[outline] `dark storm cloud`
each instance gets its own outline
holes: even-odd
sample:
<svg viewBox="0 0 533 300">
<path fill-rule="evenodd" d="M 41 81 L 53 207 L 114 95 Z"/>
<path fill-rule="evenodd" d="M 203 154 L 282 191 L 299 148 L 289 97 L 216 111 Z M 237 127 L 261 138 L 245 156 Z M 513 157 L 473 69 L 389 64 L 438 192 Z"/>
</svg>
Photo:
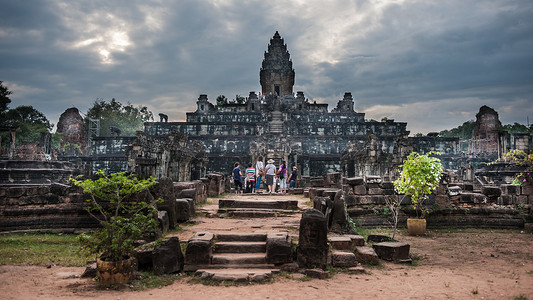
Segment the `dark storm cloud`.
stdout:
<svg viewBox="0 0 533 300">
<path fill-rule="evenodd" d="M 527 115 L 533 118 L 533 41 L 531 37 L 533 4 L 528 1 L 401 1 L 379 2 L 357 1 L 329 1 L 327 6 L 321 1 L 236 1 L 228 0 L 194 1 L 4 1 L 0 14 L 0 78 L 14 93 L 12 106 L 31 104 L 43 112 L 54 122 L 67 107 L 76 106 L 84 113 L 97 97 L 147 105 L 154 113 L 165 111 L 172 120 L 183 120 L 185 112 L 195 110 L 195 101 L 200 93 L 206 93 L 212 102 L 220 93 L 231 99 L 237 94 L 247 96 L 249 91 L 259 91 L 259 69 L 270 38 L 278 29 L 287 44 L 296 72 L 295 90 L 301 90 L 312 99 L 329 103 L 331 109 L 346 91 L 351 91 L 356 99 L 356 110 L 366 112 L 368 118 L 393 117 L 399 121 L 406 121 L 413 132 L 452 128 L 473 117 L 481 106 L 486 104 L 495 108 L 504 122 L 524 121 Z"/>
</svg>

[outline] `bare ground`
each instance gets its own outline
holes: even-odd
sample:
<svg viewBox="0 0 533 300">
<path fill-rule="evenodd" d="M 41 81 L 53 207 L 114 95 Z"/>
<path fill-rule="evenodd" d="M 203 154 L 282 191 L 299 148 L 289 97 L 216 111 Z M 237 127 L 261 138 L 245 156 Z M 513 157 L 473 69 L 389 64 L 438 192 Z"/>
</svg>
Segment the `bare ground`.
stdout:
<svg viewBox="0 0 533 300">
<path fill-rule="evenodd" d="M 264 299 L 315 299 L 319 298 L 340 299 L 522 299 L 519 295 L 533 300 L 533 235 L 516 231 L 496 232 L 471 233 L 457 232 L 450 233 L 430 232 L 424 237 L 413 237 L 401 234 L 396 239 L 409 243 L 416 262 L 415 266 L 384 262 L 379 266 L 366 268 L 367 274 L 338 273 L 328 280 L 306 280 L 298 273 L 275 277 L 270 283 L 230 286 L 209 286 L 191 282 L 191 277 L 183 276 L 171 285 L 162 288 L 139 291 L 134 291 L 127 287 L 117 290 L 100 290 L 93 280 L 76 278 L 71 275 L 80 275 L 84 268 L 66 267 L 16 266 L 12 265 L 0 266 L 0 299 L 85 299 L 89 298 L 108 299 Z M 259 219 L 249 219 L 198 217 L 181 231 L 175 233 L 182 241 L 188 239 L 195 231 L 228 232 L 243 232 L 267 230 L 289 230 L 290 234 L 296 237 L 300 214 L 295 216 Z M 216 210 L 217 204 L 203 205 L 200 210 L 211 214 Z M 265 196 L 237 196 L 229 195 L 225 198 L 265 199 Z M 303 208 L 307 199 L 297 196 L 283 196 L 283 199 L 298 199 Z"/>
</svg>

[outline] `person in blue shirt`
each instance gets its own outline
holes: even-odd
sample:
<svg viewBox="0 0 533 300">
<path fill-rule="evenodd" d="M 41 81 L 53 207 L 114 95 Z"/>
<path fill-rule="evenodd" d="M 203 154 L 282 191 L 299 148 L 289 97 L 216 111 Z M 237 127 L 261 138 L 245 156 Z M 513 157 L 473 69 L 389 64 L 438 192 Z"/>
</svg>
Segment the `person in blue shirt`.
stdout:
<svg viewBox="0 0 533 300">
<path fill-rule="evenodd" d="M 294 166 L 292 171 L 291 174 L 288 179 L 289 183 L 289 189 L 296 188 L 296 182 L 298 175 L 297 169 L 296 166 Z"/>
<path fill-rule="evenodd" d="M 242 193 L 243 184 L 242 183 L 241 169 L 239 168 L 239 164 L 240 163 L 236 162 L 233 169 L 232 174 L 234 182 L 235 192 L 237 194 Z"/>
</svg>

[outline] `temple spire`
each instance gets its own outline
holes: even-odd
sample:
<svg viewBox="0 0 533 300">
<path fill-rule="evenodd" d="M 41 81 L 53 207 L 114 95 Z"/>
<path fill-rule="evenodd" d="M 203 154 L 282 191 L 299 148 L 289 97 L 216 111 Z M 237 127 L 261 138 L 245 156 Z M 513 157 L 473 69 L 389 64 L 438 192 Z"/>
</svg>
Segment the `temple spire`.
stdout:
<svg viewBox="0 0 533 300">
<path fill-rule="evenodd" d="M 262 67 L 260 70 L 260 82 L 262 89 L 262 93 L 265 95 L 273 94 L 278 95 L 292 95 L 294 83 L 295 74 L 287 47 L 278 32 L 276 31 L 268 46 L 268 48 L 264 55 L 264 59 L 262 63 Z"/>
</svg>

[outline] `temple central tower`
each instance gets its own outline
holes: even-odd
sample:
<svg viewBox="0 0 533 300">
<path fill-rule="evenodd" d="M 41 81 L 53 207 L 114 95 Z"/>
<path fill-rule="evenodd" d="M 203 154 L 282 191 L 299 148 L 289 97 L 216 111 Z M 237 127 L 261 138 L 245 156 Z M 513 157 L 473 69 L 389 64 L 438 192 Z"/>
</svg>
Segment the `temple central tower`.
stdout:
<svg viewBox="0 0 533 300">
<path fill-rule="evenodd" d="M 268 45 L 268 49 L 264 54 L 264 59 L 262 63 L 262 67 L 260 70 L 260 82 L 263 95 L 267 95 L 272 94 L 281 96 L 284 95 L 292 95 L 294 83 L 295 74 L 287 47 L 277 31 L 276 32 Z"/>
</svg>

